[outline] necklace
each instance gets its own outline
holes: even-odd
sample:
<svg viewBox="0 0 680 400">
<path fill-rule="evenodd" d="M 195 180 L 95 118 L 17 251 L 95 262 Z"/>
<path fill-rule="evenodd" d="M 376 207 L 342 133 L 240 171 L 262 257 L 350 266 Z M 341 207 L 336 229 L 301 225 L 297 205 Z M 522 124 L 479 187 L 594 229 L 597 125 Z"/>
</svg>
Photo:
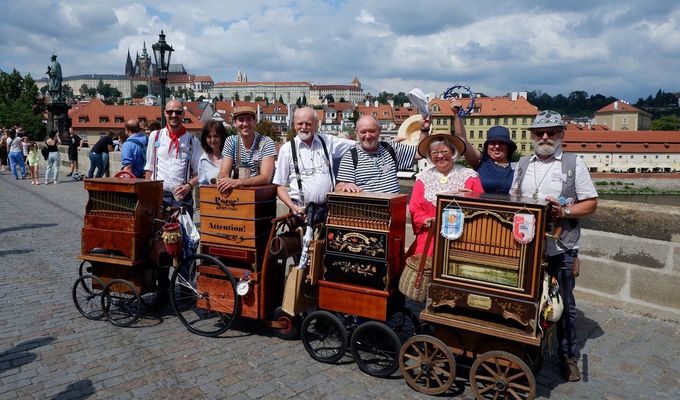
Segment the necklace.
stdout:
<svg viewBox="0 0 680 400">
<path fill-rule="evenodd" d="M 552 169 L 554 165 L 554 159 L 553 160 L 550 164 L 551 164 L 547 171 L 546 172 L 541 179 L 540 182 L 536 183 L 536 163 L 535 161 L 533 165 L 534 167 L 534 176 L 535 190 L 532 196 L 533 201 L 534 200 L 538 200 L 539 187 L 540 187 L 545 178 L 550 172 Z"/>
</svg>

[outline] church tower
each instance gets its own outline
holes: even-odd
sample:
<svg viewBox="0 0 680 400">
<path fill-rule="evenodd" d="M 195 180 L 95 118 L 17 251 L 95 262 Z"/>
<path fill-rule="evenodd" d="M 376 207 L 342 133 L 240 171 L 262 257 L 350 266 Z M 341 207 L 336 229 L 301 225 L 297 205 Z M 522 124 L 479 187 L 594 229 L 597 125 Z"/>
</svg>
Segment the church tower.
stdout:
<svg viewBox="0 0 680 400">
<path fill-rule="evenodd" d="M 125 68 L 125 76 L 130 77 L 134 76 L 134 68 L 130 54 L 129 48 L 128 50 L 127 58 Z"/>
<path fill-rule="evenodd" d="M 146 77 L 150 77 L 151 69 L 151 60 L 147 52 L 146 44 L 144 40 L 142 53 L 139 57 L 139 76 Z"/>
<path fill-rule="evenodd" d="M 244 72 L 243 74 L 240 68 L 239 69 L 236 76 L 236 82 L 246 82 L 248 81 L 247 76 Z"/>
</svg>

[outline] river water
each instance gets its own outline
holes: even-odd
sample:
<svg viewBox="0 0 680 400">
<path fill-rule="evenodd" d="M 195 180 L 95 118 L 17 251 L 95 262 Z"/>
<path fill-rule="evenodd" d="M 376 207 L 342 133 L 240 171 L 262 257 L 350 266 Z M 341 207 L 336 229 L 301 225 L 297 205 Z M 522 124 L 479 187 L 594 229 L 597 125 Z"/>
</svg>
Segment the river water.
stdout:
<svg viewBox="0 0 680 400">
<path fill-rule="evenodd" d="M 671 206 L 680 207 L 680 195 L 663 195 L 641 194 L 600 194 L 598 198 L 605 200 L 611 200 L 651 204 Z"/>
</svg>

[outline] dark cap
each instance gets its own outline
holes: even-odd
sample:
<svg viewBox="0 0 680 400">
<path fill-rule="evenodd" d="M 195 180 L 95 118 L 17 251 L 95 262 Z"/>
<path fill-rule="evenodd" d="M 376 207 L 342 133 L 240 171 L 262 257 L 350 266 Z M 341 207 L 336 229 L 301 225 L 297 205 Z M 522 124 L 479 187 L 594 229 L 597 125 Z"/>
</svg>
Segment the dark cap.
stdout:
<svg viewBox="0 0 680 400">
<path fill-rule="evenodd" d="M 509 161 L 511 157 L 518 147 L 510 138 L 509 131 L 506 127 L 500 126 L 494 126 L 489 129 L 487 134 L 487 138 L 483 146 L 484 153 L 486 154 L 487 149 L 489 142 L 496 141 L 508 144 L 508 152 L 507 157 Z"/>
<path fill-rule="evenodd" d="M 251 115 L 254 119 L 256 116 L 256 112 L 254 108 L 253 107 L 245 106 L 239 106 L 234 109 L 233 114 L 233 118 L 236 118 L 241 115 Z"/>
</svg>

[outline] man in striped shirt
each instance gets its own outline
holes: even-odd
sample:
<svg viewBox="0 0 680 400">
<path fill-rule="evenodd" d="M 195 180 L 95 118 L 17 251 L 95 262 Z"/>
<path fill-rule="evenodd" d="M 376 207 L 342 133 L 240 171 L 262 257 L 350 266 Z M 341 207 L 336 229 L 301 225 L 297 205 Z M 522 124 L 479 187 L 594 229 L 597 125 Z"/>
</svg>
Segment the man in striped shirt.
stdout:
<svg viewBox="0 0 680 400">
<path fill-rule="evenodd" d="M 345 154 L 341 160 L 337 178 L 336 191 L 355 192 L 367 192 L 400 193 L 400 188 L 397 176 L 398 169 L 408 168 L 421 157 L 416 150 L 416 146 L 398 143 L 390 144 L 379 141 L 380 135 L 380 126 L 375 118 L 365 114 L 357 121 L 356 130 L 358 144 L 354 148 Z M 422 122 L 420 139 L 428 136 L 430 124 L 429 118 Z"/>
</svg>

